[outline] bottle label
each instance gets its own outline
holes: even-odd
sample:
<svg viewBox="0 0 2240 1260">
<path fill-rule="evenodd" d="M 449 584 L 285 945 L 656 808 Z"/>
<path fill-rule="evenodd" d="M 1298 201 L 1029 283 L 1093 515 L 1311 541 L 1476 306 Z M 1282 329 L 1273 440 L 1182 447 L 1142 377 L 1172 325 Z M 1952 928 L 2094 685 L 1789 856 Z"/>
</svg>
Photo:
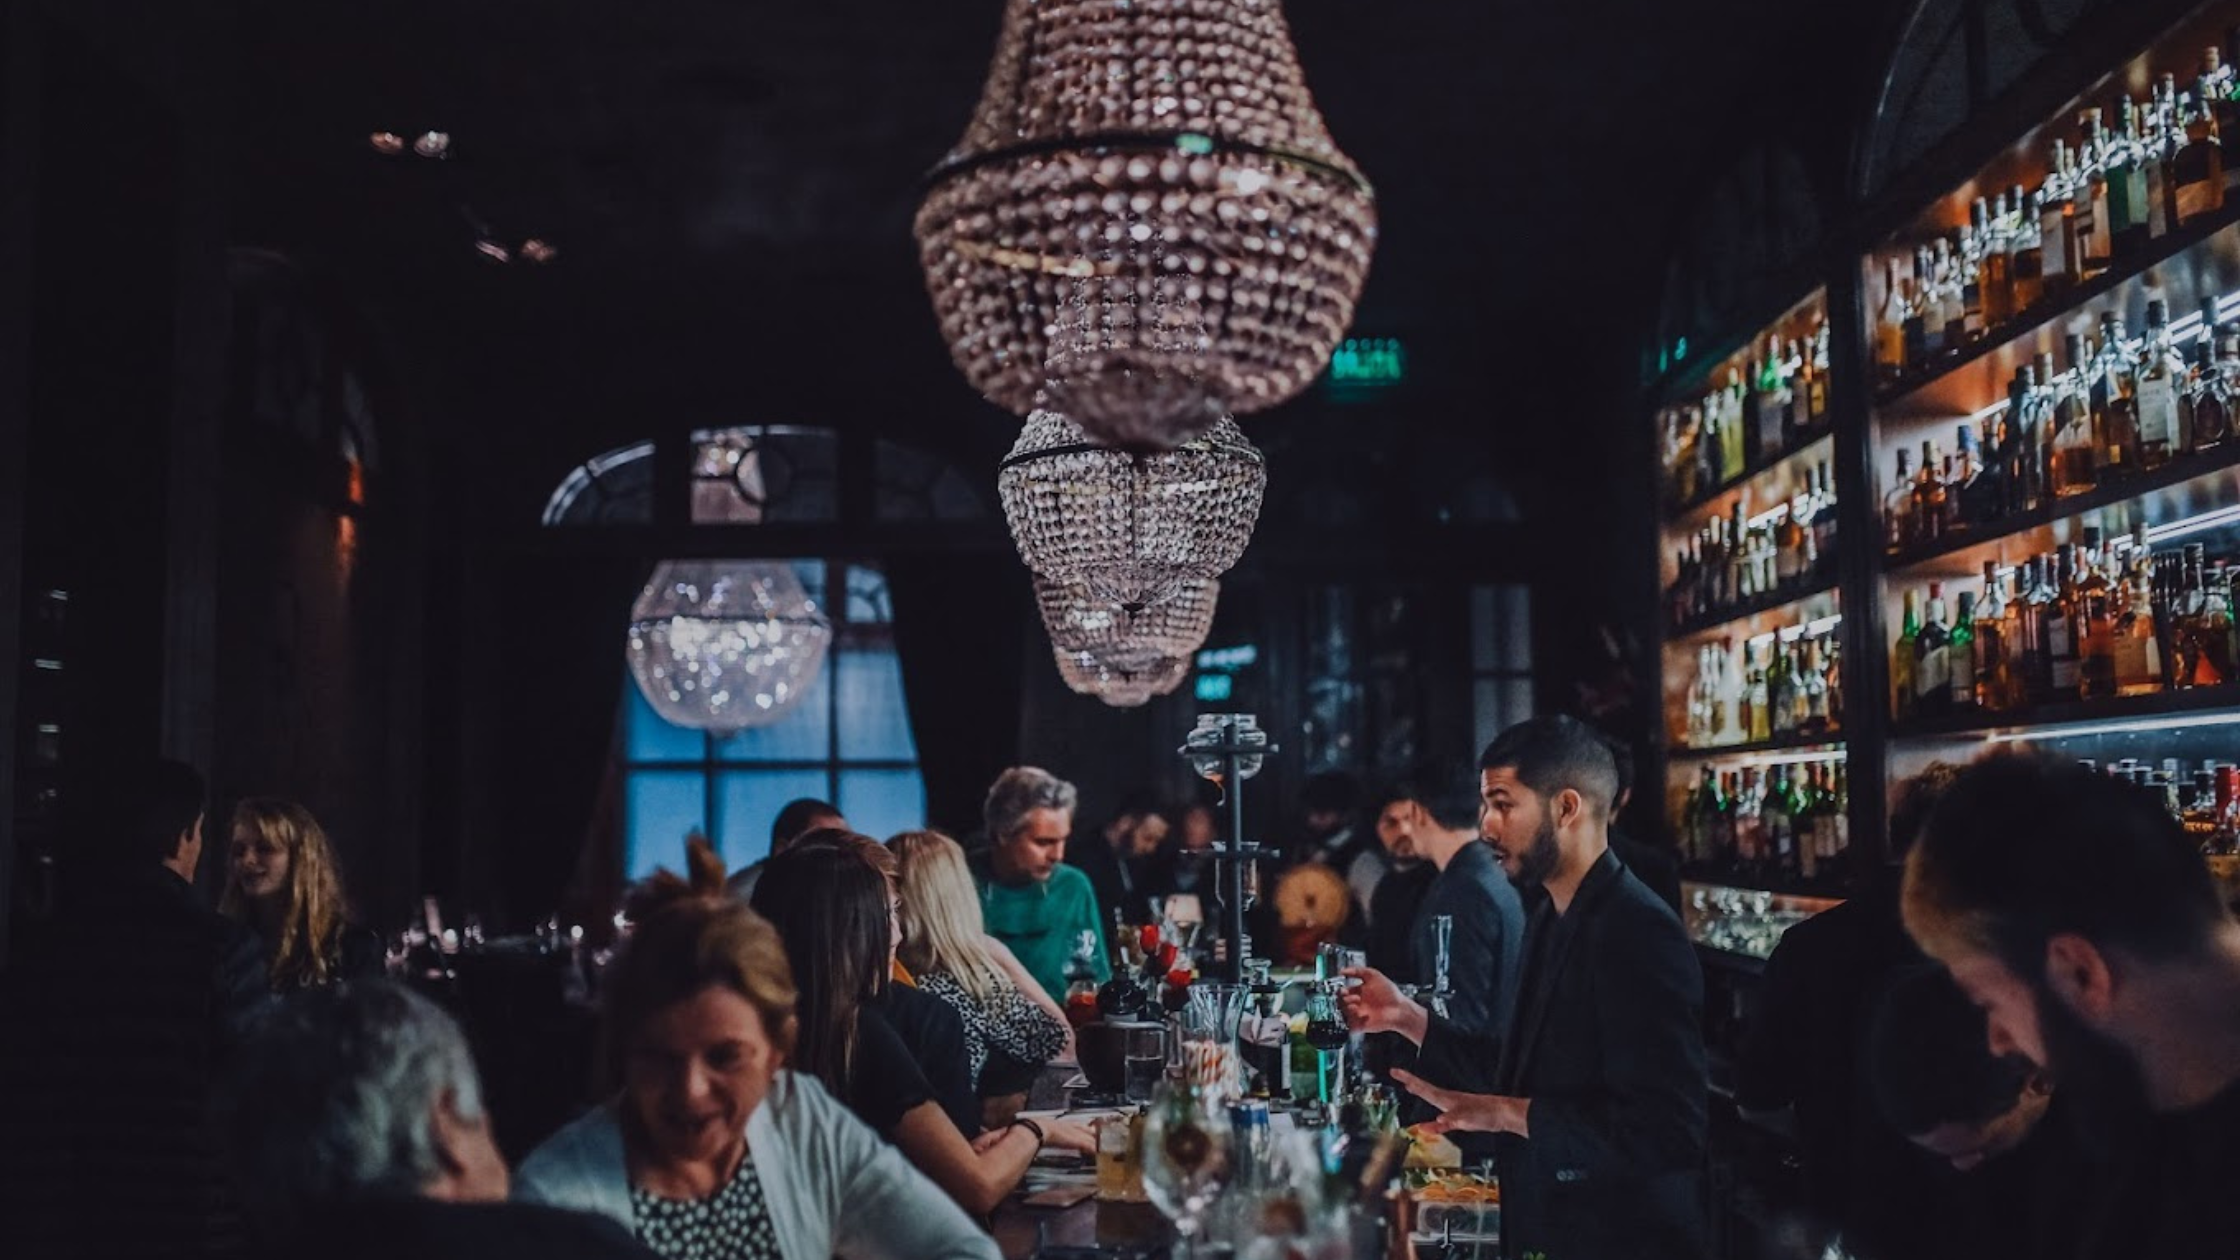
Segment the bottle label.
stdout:
<svg viewBox="0 0 2240 1260">
<path fill-rule="evenodd" d="M 1945 648 L 1939 647 L 1931 650 L 1920 657 L 1917 663 L 1915 682 L 1916 697 L 1926 698 L 1948 689 L 1951 684 L 1950 658 Z"/>
<path fill-rule="evenodd" d="M 2112 654 L 2118 688 L 2142 687 L 2160 684 L 2159 652 L 2153 636 L 2126 633 L 2116 636 Z"/>
<path fill-rule="evenodd" d="M 2205 168 L 2198 178 L 2180 186 L 2176 198 L 2178 216 L 2181 223 L 2188 223 L 2199 216 L 2213 212 L 2220 208 L 2222 188 L 2221 181 L 2212 180 Z"/>
<path fill-rule="evenodd" d="M 2058 211 L 2050 210 L 2041 216 L 2041 272 L 2047 276 L 2065 275 L 2068 269 L 2063 223 L 2063 217 Z"/>
<path fill-rule="evenodd" d="M 1974 700 L 1975 670 L 1972 652 L 1968 650 L 1952 649 L 1944 653 L 1949 665 L 1949 692 L 1953 703 L 1961 705 L 1972 704 Z"/>
<path fill-rule="evenodd" d="M 2057 672 L 2062 662 L 2067 661 L 2074 668 L 2073 634 L 2068 618 L 2050 610 L 2046 617 L 2046 637 L 2048 653 L 2053 658 Z"/>
<path fill-rule="evenodd" d="M 2175 440 L 2178 430 L 2178 407 L 2176 390 L 2172 377 L 2164 375 L 2139 379 L 2137 399 L 2139 440 L 2143 446 L 2159 444 L 2167 446 Z"/>
</svg>

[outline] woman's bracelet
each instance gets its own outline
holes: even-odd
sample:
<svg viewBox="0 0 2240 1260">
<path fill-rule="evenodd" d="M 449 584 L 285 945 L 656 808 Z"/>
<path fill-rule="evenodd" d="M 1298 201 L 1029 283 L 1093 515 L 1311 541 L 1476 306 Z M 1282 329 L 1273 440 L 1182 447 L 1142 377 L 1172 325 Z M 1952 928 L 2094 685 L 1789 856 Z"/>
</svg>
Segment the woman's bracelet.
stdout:
<svg viewBox="0 0 2240 1260">
<path fill-rule="evenodd" d="M 1027 1129 L 1035 1139 L 1038 1147 L 1045 1141 L 1045 1133 L 1039 1124 L 1032 1120 L 1024 1117 L 1018 1117 L 1012 1123 L 1012 1127 Z"/>
</svg>

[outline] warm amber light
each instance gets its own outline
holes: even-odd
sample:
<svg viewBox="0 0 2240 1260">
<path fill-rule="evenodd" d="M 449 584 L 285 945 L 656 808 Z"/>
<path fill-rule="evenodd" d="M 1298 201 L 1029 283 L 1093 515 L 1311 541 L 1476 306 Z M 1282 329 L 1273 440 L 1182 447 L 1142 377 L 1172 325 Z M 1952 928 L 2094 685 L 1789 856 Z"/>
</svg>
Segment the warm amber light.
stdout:
<svg viewBox="0 0 2240 1260">
<path fill-rule="evenodd" d="M 405 147 L 405 139 L 396 133 L 384 131 L 375 131 L 369 138 L 370 145 L 377 152 L 387 156 L 393 156 L 401 153 Z"/>
</svg>

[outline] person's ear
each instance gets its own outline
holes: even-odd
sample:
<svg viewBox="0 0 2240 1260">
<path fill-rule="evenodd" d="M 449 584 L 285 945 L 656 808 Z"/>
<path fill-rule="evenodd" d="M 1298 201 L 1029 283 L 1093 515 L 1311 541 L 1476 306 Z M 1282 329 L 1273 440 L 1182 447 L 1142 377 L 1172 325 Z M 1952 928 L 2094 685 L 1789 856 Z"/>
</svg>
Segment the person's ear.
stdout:
<svg viewBox="0 0 2240 1260">
<path fill-rule="evenodd" d="M 2046 982 L 2053 995 L 2078 1015 L 2094 1025 L 2105 1024 L 2110 1017 L 2114 1003 L 2115 978 L 2106 956 L 2090 941 L 2074 932 L 2052 936 L 2046 943 L 2045 966 Z"/>
<path fill-rule="evenodd" d="M 1575 788 L 1565 788 L 1560 791 L 1555 799 L 1556 814 L 1555 821 L 1559 827 L 1568 826 L 1584 820 L 1586 808 L 1585 799 Z"/>
</svg>

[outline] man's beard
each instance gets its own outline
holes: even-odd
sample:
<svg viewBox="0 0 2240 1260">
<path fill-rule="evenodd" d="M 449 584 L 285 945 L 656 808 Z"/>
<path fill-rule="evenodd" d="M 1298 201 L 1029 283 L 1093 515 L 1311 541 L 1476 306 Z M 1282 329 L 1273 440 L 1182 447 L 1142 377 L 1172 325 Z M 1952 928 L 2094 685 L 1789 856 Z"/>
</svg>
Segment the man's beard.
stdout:
<svg viewBox="0 0 2240 1260">
<path fill-rule="evenodd" d="M 2144 1078 L 2133 1055 L 2123 1046 L 2086 1024 L 2041 983 L 2034 986 L 2040 1032 L 2061 1110 L 2086 1142 L 2087 1150 L 2128 1150 L 2151 1113 Z"/>
<path fill-rule="evenodd" d="M 1539 889 L 1555 871 L 1560 861 L 1560 852 L 1555 829 L 1551 820 L 1545 818 L 1524 849 L 1515 853 L 1519 868 L 1511 882 L 1522 888 Z"/>
</svg>

